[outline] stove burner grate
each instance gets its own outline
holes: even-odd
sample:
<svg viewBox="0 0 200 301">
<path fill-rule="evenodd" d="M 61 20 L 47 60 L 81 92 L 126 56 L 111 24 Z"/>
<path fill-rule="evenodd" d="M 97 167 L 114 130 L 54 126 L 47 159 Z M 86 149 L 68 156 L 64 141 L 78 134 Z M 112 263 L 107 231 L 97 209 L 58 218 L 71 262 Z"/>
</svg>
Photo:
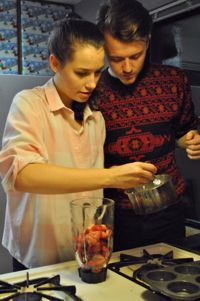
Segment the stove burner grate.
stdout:
<svg viewBox="0 0 200 301">
<path fill-rule="evenodd" d="M 147 288 L 148 288 L 141 280 L 142 273 L 155 269 L 177 264 L 182 263 L 192 262 L 193 258 L 190 257 L 186 258 L 174 258 L 173 251 L 170 251 L 164 254 L 161 254 L 157 253 L 151 254 L 145 249 L 143 249 L 143 251 L 142 256 L 135 256 L 122 253 L 120 255 L 120 259 L 118 262 L 112 263 L 108 265 L 108 268 L 117 273 Z M 125 273 L 121 271 L 121 268 L 125 267 L 129 267 L 127 266 L 135 266 L 135 270 L 133 272 L 132 277 L 129 276 Z"/>
<path fill-rule="evenodd" d="M 11 301 L 9 300 L 18 301 L 39 301 L 43 300 L 58 301 L 63 301 L 63 299 L 47 294 L 53 291 L 54 292 L 58 291 L 62 292 L 72 300 L 78 301 L 82 301 L 76 294 L 76 286 L 72 285 L 65 286 L 60 284 L 60 274 L 52 277 L 45 277 L 41 278 L 29 279 L 29 274 L 27 271 L 26 276 L 26 280 L 13 284 L 0 280 L 0 295 L 1 297 L 2 294 L 3 298 L 0 297 L 1 301 Z"/>
<path fill-rule="evenodd" d="M 156 252 L 152 254 L 143 248 L 141 256 L 134 256 L 122 253 L 120 254 L 120 258 L 118 262 L 110 263 L 107 268 L 127 279 L 147 289 L 152 291 L 153 293 L 168 299 L 170 295 L 166 293 L 166 290 L 160 289 L 165 285 L 160 286 L 163 281 L 163 273 L 166 269 L 176 271 L 177 265 L 181 264 L 187 267 L 195 261 L 192 257 L 178 258 L 174 258 L 173 250 L 162 254 Z M 191 300 L 200 301 L 199 295 L 196 294 L 197 299 L 190 299 L 186 297 L 192 292 L 190 292 L 191 288 L 190 284 L 186 285 L 183 285 L 183 289 L 180 285 L 180 281 L 177 281 L 176 286 L 173 282 L 172 292 L 174 290 L 173 296 L 178 294 L 178 292 L 185 294 L 179 299 L 174 297 L 169 300 L 183 300 L 187 301 Z M 156 288 L 152 283 L 156 279 L 152 277 L 151 282 L 147 280 L 150 275 L 156 275 L 160 277 L 157 281 L 160 282 Z"/>
</svg>

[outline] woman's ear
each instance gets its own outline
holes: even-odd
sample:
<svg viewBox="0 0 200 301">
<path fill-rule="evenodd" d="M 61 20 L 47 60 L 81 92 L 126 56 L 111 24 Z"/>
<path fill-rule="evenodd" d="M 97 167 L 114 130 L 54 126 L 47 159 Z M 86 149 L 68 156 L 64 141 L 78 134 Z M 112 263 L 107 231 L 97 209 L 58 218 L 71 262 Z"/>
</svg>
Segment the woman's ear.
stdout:
<svg viewBox="0 0 200 301">
<path fill-rule="evenodd" d="M 52 71 L 55 73 L 58 71 L 59 63 L 55 55 L 54 54 L 50 54 L 49 59 L 49 63 Z"/>
</svg>

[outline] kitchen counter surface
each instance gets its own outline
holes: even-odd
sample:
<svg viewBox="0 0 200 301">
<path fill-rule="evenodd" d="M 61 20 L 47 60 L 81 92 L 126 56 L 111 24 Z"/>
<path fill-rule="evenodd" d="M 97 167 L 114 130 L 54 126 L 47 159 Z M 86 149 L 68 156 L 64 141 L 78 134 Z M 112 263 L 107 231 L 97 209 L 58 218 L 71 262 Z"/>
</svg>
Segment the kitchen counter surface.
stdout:
<svg viewBox="0 0 200 301">
<path fill-rule="evenodd" d="M 31 279 L 39 277 L 50 277 L 55 275 L 60 274 L 61 278 L 61 284 L 66 285 L 75 285 L 77 290 L 76 294 L 84 301 L 124 301 L 122 300 L 129 301 L 141 301 L 139 300 L 148 301 L 163 301 L 167 298 L 162 297 L 127 279 L 119 275 L 112 271 L 108 270 L 108 273 L 106 281 L 96 284 L 89 284 L 82 282 L 78 275 L 78 271 L 77 270 L 78 266 L 75 260 L 63 263 L 57 264 L 40 268 L 30 269 L 29 272 L 29 278 Z M 19 271 L 21 272 L 9 273 L 0 275 L 0 279 L 6 281 L 12 282 L 17 282 L 25 279 L 27 271 Z M 200 260 L 200 255 L 195 254 L 177 249 L 181 258 L 182 257 L 189 256 L 194 258 L 194 260 Z M 118 261 L 119 257 L 119 253 L 114 253 L 110 261 L 113 262 Z M 136 249 L 126 251 L 126 254 L 135 254 Z M 167 246 L 164 243 L 163 246 Z"/>
</svg>

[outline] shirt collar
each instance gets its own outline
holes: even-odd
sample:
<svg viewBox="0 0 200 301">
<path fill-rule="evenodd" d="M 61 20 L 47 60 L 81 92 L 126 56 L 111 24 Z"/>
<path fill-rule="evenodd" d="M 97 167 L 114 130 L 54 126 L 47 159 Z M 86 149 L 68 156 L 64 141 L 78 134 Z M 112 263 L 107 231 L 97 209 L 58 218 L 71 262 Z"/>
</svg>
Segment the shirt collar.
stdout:
<svg viewBox="0 0 200 301">
<path fill-rule="evenodd" d="M 108 70 L 109 74 L 113 77 L 118 78 L 109 66 Z"/>
<path fill-rule="evenodd" d="M 69 109 L 65 107 L 59 95 L 53 82 L 53 81 L 52 77 L 45 85 L 44 87 L 45 89 L 46 98 L 49 105 L 50 110 L 52 111 L 56 111 L 61 109 L 64 108 Z"/>
<path fill-rule="evenodd" d="M 45 89 L 46 98 L 49 105 L 50 111 L 56 111 L 64 108 L 66 110 L 70 112 L 68 113 L 75 113 L 69 108 L 65 107 L 61 99 L 53 82 L 53 78 L 51 78 L 45 85 L 44 87 Z M 84 119 L 85 121 L 88 117 L 93 116 L 93 113 L 89 106 L 87 105 L 84 112 Z"/>
</svg>

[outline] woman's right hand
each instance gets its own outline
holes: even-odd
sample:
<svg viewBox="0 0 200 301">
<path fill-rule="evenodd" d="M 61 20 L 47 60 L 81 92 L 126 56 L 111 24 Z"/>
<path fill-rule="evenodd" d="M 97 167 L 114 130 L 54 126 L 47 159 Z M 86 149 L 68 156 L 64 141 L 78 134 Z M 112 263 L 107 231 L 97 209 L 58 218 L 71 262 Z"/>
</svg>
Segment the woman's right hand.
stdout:
<svg viewBox="0 0 200 301">
<path fill-rule="evenodd" d="M 133 162 L 135 163 L 130 163 L 118 166 L 114 166 L 108 169 L 110 173 L 111 177 L 111 181 L 112 183 L 107 187 L 113 188 L 117 188 L 126 189 L 135 187 L 146 183 L 152 180 L 153 180 L 155 174 L 156 174 L 157 170 L 156 166 L 150 163 L 138 162 Z"/>
</svg>

